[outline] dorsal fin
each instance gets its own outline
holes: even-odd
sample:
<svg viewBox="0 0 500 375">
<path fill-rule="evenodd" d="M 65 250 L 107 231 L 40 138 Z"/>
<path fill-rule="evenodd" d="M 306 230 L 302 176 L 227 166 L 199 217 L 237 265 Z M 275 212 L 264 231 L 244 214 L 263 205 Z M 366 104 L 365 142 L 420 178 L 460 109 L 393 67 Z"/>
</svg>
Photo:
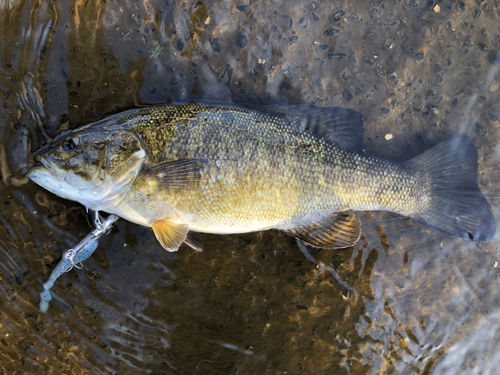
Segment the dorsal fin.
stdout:
<svg viewBox="0 0 500 375">
<path fill-rule="evenodd" d="M 276 118 L 285 123 L 285 127 L 290 133 L 301 134 L 307 133 L 322 139 L 325 139 L 343 148 L 359 151 L 362 151 L 363 133 L 363 116 L 358 112 L 350 108 L 338 107 L 316 107 L 306 104 L 286 106 L 280 105 L 264 105 L 246 104 L 241 107 L 261 112 L 273 118 Z"/>
<path fill-rule="evenodd" d="M 299 239 L 303 242 L 312 246 L 320 248 L 334 249 L 350 247 L 355 245 L 359 239 L 361 234 L 359 218 L 352 212 L 351 211 L 336 214 L 323 222 L 303 226 L 285 231 L 288 234 Z"/>
<path fill-rule="evenodd" d="M 363 126 L 363 116 L 358 112 L 349 108 L 333 107 L 320 108 L 309 106 L 304 106 L 302 112 L 304 116 L 301 126 L 301 130 L 308 133 L 329 139 L 341 147 L 358 151 L 362 151 L 363 135 L 364 131 Z"/>
</svg>

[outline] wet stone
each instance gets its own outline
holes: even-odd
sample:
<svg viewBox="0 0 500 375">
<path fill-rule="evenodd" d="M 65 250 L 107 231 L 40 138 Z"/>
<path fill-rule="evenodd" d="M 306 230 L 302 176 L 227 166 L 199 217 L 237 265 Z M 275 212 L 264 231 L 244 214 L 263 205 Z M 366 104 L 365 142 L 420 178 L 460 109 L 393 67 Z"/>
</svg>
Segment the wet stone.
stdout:
<svg viewBox="0 0 500 375">
<path fill-rule="evenodd" d="M 479 48 L 484 51 L 488 50 L 488 46 L 486 44 L 479 42 L 478 45 Z"/>
<path fill-rule="evenodd" d="M 316 50 L 317 53 L 322 52 L 323 52 L 329 48 L 329 46 L 325 44 L 321 44 L 323 45 L 318 46 Z"/>
<path fill-rule="evenodd" d="M 340 9 L 341 10 L 334 11 L 331 16 L 331 20 L 334 22 L 339 22 L 345 15 L 345 14 L 344 10 Z"/>
<path fill-rule="evenodd" d="M 330 60 L 335 60 L 339 61 L 343 59 L 346 55 L 345 53 L 330 53 L 327 55 Z"/>
<path fill-rule="evenodd" d="M 500 55 L 498 51 L 490 51 L 488 54 L 488 61 L 492 64 L 496 66 L 499 66 L 500 64 Z"/>
<path fill-rule="evenodd" d="M 221 45 L 221 39 L 219 38 L 214 38 L 210 40 L 210 42 L 212 49 L 215 53 L 219 53 L 221 52 L 221 48 L 220 43 Z"/>
<path fill-rule="evenodd" d="M 58 120 L 59 125 L 61 125 L 67 122 L 68 120 L 69 122 L 69 115 L 66 113 L 65 113 L 61 115 Z"/>
<path fill-rule="evenodd" d="M 307 28 L 308 24 L 308 20 L 304 17 L 303 17 L 299 20 L 298 24 L 300 28 L 305 29 Z"/>
<path fill-rule="evenodd" d="M 442 83 L 443 81 L 443 77 L 441 75 L 437 75 L 434 80 L 435 83 L 438 84 Z"/>
<path fill-rule="evenodd" d="M 380 15 L 383 11 L 385 9 L 385 5 L 383 3 L 378 6 L 373 7 L 371 10 L 372 15 L 375 14 Z"/>
<path fill-rule="evenodd" d="M 279 90 L 282 91 L 290 90 L 292 87 L 291 83 L 287 81 L 283 81 L 279 86 Z"/>
<path fill-rule="evenodd" d="M 177 50 L 182 51 L 184 49 L 185 45 L 184 41 L 180 38 L 178 38 L 176 44 L 176 46 Z"/>
<path fill-rule="evenodd" d="M 486 135 L 486 131 L 487 132 L 484 126 L 479 123 L 476 123 L 474 127 L 474 132 L 482 136 Z"/>
<path fill-rule="evenodd" d="M 487 113 L 489 118 L 493 121 L 499 121 L 499 117 L 494 113 L 492 111 L 488 111 L 488 113 Z"/>
<path fill-rule="evenodd" d="M 373 29 L 369 29 L 367 30 L 366 30 L 364 34 L 365 38 L 369 39 L 373 39 L 377 35 L 377 31 Z"/>
<path fill-rule="evenodd" d="M 423 61 L 425 57 L 423 51 L 418 51 L 415 55 L 414 57 L 416 61 Z"/>
<path fill-rule="evenodd" d="M 328 26 L 325 30 L 323 34 L 326 36 L 332 36 L 340 32 L 340 30 L 338 29 L 333 28 L 332 26 Z"/>
<path fill-rule="evenodd" d="M 345 89 L 343 93 L 343 96 L 345 100 L 349 101 L 353 99 L 353 96 L 349 89 Z"/>
<path fill-rule="evenodd" d="M 417 0 L 409 0 L 405 2 L 405 5 L 406 9 L 410 9 L 417 8 L 419 4 Z"/>
<path fill-rule="evenodd" d="M 247 45 L 248 41 L 247 37 L 241 32 L 239 32 L 236 38 L 236 43 L 238 47 L 243 48 Z"/>
<path fill-rule="evenodd" d="M 387 107 L 381 107 L 380 110 L 381 113 L 386 114 L 390 113 L 390 109 Z"/>
<path fill-rule="evenodd" d="M 392 40 L 390 39 L 386 39 L 383 44 L 382 47 L 385 50 L 390 49 L 392 46 Z"/>
<path fill-rule="evenodd" d="M 359 22 L 363 21 L 363 19 L 359 14 L 355 13 L 351 15 L 351 19 L 355 21 L 359 21 Z"/>
</svg>

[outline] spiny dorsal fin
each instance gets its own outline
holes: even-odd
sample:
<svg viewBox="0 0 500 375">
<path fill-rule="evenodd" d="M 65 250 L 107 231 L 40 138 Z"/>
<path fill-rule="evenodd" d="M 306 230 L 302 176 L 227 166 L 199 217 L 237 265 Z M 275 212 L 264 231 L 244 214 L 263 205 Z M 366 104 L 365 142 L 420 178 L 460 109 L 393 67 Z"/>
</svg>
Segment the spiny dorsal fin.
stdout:
<svg viewBox="0 0 500 375">
<path fill-rule="evenodd" d="M 163 190 L 167 190 L 171 191 L 182 190 L 198 186 L 201 176 L 202 171 L 209 163 L 203 159 L 182 159 L 184 160 L 169 161 L 158 163 L 151 166 L 142 171 L 141 174 L 147 181 L 156 181 L 156 185 Z"/>
<path fill-rule="evenodd" d="M 359 218 L 352 212 L 343 212 L 335 215 L 325 222 L 313 224 L 285 231 L 286 233 L 299 239 L 305 243 L 315 247 L 321 248 L 334 249 L 350 247 L 355 245 L 359 239 L 361 234 Z"/>
<path fill-rule="evenodd" d="M 177 251 L 180 246 L 186 239 L 189 228 L 187 224 L 174 223 L 167 220 L 159 220 L 151 222 L 152 228 L 157 239 L 160 243 L 167 251 L 172 252 Z"/>
</svg>

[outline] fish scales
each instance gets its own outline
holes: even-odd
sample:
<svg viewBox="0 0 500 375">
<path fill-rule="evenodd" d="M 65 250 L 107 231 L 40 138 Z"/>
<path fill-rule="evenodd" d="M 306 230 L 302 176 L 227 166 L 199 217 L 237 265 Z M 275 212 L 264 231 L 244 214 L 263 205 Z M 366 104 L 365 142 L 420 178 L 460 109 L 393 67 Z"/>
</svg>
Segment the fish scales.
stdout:
<svg viewBox="0 0 500 375">
<path fill-rule="evenodd" d="M 183 241 L 197 248 L 189 239 L 188 232 L 225 233 L 238 233 L 270 229 L 282 230 L 313 246 L 332 248 L 351 246 L 358 240 L 360 233 L 359 221 L 353 211 L 386 210 L 411 217 L 456 236 L 477 240 L 491 237 L 495 224 L 490 208 L 477 186 L 477 154 L 468 137 L 462 136 L 443 143 L 407 162 L 398 163 L 366 155 L 361 151 L 362 137 L 362 119 L 360 113 L 344 108 L 316 108 L 308 106 L 261 106 L 191 102 L 184 104 L 169 104 L 127 111 L 90 124 L 61 136 L 49 148 L 37 154 L 47 170 L 58 164 L 82 164 L 94 166 L 104 161 L 92 156 L 89 139 L 115 145 L 108 152 L 101 170 L 114 166 L 91 193 L 86 190 L 74 199 L 91 208 L 115 214 L 138 224 L 152 227 L 161 244 L 168 250 L 176 250 Z M 80 185 L 90 186 L 88 171 L 50 171 L 50 177 L 38 167 L 29 176 L 36 182 L 62 196 L 71 198 L 61 187 L 69 180 L 85 179 Z M 47 179 L 67 174 L 63 181 L 53 186 L 39 178 L 36 171 Z M 473 213 L 472 205 L 480 207 L 479 212 Z M 468 197 L 467 204 L 459 198 Z"/>
</svg>

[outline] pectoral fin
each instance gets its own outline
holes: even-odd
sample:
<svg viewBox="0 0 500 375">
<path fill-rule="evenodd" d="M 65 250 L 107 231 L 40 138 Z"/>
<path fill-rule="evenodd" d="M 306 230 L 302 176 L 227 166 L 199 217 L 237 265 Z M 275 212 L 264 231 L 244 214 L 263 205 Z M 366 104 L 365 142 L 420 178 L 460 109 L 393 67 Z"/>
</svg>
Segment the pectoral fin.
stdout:
<svg viewBox="0 0 500 375">
<path fill-rule="evenodd" d="M 152 227 L 155 235 L 157 239 L 160 243 L 167 251 L 172 252 L 177 251 L 180 246 L 186 239 L 189 228 L 186 224 L 173 223 L 167 220 L 160 220 L 151 222 Z"/>
<path fill-rule="evenodd" d="M 148 182 L 148 186 L 155 186 L 163 190 L 174 191 L 189 189 L 198 186 L 202 172 L 209 163 L 203 159 L 184 159 L 182 160 L 170 161 L 158 163 L 147 168 L 141 172 L 141 176 Z"/>
<path fill-rule="evenodd" d="M 359 239 L 361 235 L 359 218 L 352 212 L 343 212 L 335 215 L 326 222 L 316 223 L 285 231 L 286 233 L 299 239 L 303 242 L 312 246 L 320 248 L 334 249 L 343 248 L 354 246 Z"/>
</svg>

